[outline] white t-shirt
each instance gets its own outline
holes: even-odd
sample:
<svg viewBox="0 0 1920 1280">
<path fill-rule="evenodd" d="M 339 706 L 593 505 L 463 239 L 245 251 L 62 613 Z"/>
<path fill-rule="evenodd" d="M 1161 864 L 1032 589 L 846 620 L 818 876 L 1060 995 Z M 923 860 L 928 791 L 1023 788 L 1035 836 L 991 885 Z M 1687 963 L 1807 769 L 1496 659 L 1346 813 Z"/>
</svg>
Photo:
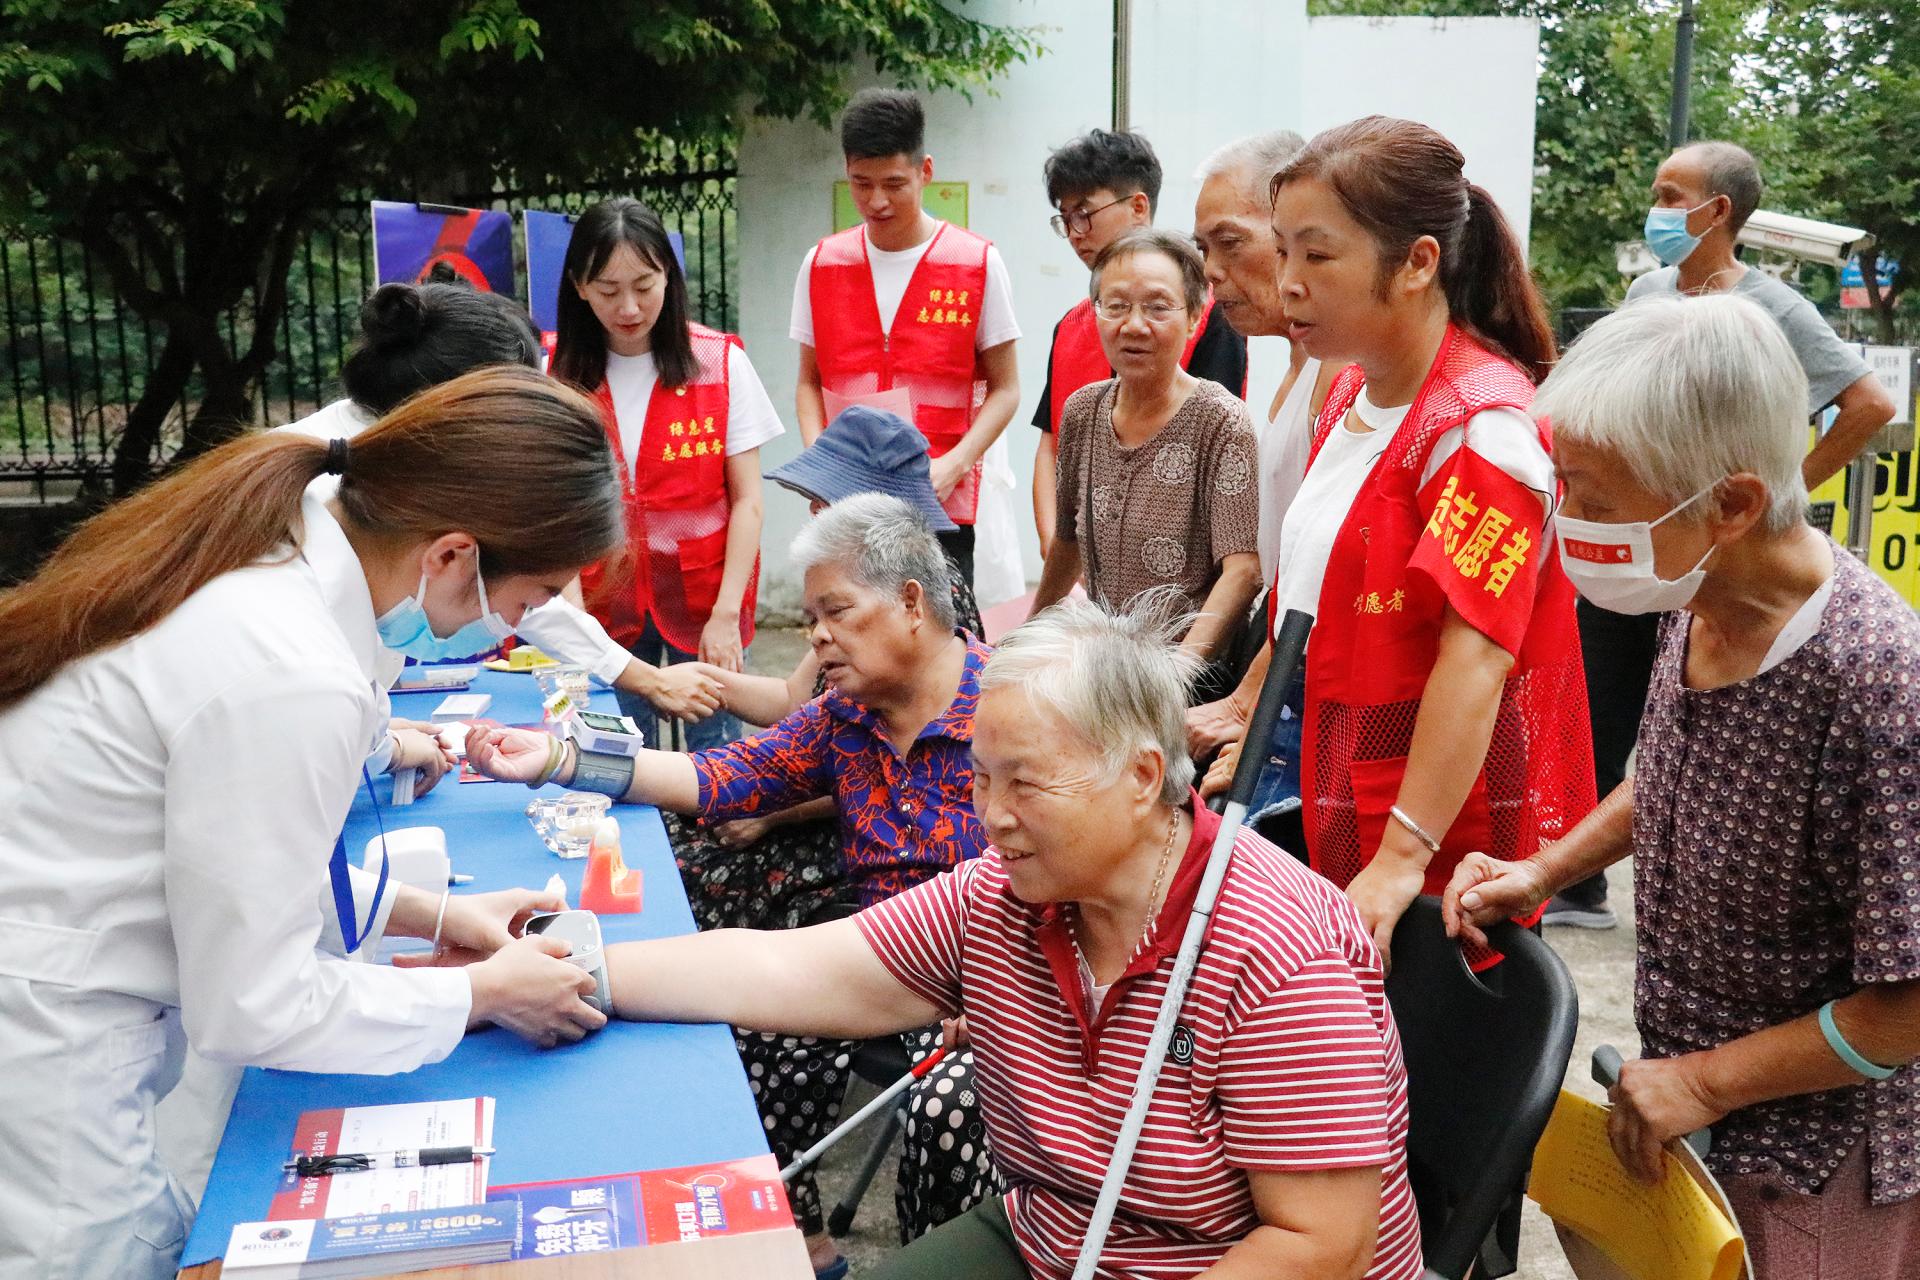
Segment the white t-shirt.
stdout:
<svg viewBox="0 0 1920 1280">
<path fill-rule="evenodd" d="M 1310 405 L 1321 367 L 1321 361 L 1308 357 L 1278 409 L 1258 437 L 1260 517 L 1258 548 L 1263 583 L 1271 583 L 1278 559 L 1282 524 L 1303 483 L 1311 450 L 1314 422 Z"/>
<path fill-rule="evenodd" d="M 725 456 L 731 457 L 759 447 L 783 434 L 784 426 L 742 347 L 728 344 L 729 407 Z M 652 392 L 658 381 L 657 366 L 652 352 L 626 357 L 609 351 L 606 360 L 606 379 L 615 410 L 625 464 L 630 475 L 636 469 L 639 445 Z"/>
<path fill-rule="evenodd" d="M 977 350 L 986 350 L 1022 336 L 1013 308 L 1009 276 L 996 246 L 989 245 L 986 254 L 987 283 L 975 329 Z M 934 240 L 931 236 L 925 243 L 902 251 L 881 251 L 868 244 L 867 251 L 874 284 L 876 307 L 889 334 L 914 271 Z M 815 346 L 810 294 L 811 271 L 818 246 L 804 257 L 796 282 L 790 321 L 790 338 L 804 345 Z"/>
<path fill-rule="evenodd" d="M 1836 571 L 1818 588 L 1787 622 L 1775 638 L 1755 674 L 1762 674 L 1780 665 L 1808 643 L 1818 631 L 1824 611 L 1834 592 L 1837 576 Z"/>
<path fill-rule="evenodd" d="M 1355 414 L 1373 431 L 1353 432 L 1344 421 L 1333 430 L 1309 469 L 1283 520 L 1279 556 L 1279 614 L 1291 609 L 1317 615 L 1323 581 L 1333 545 L 1361 489 L 1412 405 L 1383 409 L 1371 403 L 1363 389 L 1355 404 Z M 1421 488 L 1450 461 L 1456 451 L 1469 441 L 1478 455 L 1536 493 L 1550 518 L 1554 479 L 1552 464 L 1530 419 L 1515 409 L 1492 409 L 1475 415 L 1467 424 L 1444 433 L 1436 442 L 1421 476 Z"/>
</svg>

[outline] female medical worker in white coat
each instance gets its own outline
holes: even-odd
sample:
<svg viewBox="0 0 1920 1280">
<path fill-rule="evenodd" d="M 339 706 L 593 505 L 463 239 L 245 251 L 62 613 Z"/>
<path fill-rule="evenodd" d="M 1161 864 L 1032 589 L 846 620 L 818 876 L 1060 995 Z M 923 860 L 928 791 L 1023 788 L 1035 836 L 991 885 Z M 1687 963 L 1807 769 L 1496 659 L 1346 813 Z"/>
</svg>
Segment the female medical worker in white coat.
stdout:
<svg viewBox="0 0 1920 1280">
<path fill-rule="evenodd" d="M 34 578 L 0 599 L 0 894 L 0 1280 L 155 1280 L 173 1274 L 191 1210 L 153 1154 L 152 1106 L 173 1083 L 184 1041 L 214 1061 L 316 1071 L 397 1073 L 446 1056 L 470 1026 L 497 1022 L 544 1046 L 577 1039 L 605 1021 L 579 997 L 592 983 L 543 937 L 509 940 L 510 921 L 538 898 L 523 892 L 450 899 L 355 877 L 343 907 L 329 861 L 381 721 L 373 677 L 381 645 L 426 657 L 509 634 L 513 622 L 623 540 L 619 480 L 593 403 L 531 370 L 497 367 L 466 375 L 413 399 L 351 442 L 269 434 L 229 444 L 84 524 Z M 384 932 L 429 937 L 470 967 L 400 969 L 342 962 L 319 948 Z M 338 494 L 324 502 L 305 490 L 326 471 L 340 474 Z"/>
</svg>

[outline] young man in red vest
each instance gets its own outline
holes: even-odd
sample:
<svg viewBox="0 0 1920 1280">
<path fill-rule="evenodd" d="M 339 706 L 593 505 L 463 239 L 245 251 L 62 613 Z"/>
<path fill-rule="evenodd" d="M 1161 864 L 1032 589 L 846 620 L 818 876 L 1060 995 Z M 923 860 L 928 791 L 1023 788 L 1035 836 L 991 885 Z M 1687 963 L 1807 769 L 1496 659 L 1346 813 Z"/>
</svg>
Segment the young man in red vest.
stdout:
<svg viewBox="0 0 1920 1280">
<path fill-rule="evenodd" d="M 845 402 L 866 400 L 908 417 L 929 443 L 934 490 L 959 529 L 938 535 L 970 583 L 982 457 L 1007 426 L 1020 401 L 1014 342 L 1020 336 L 1005 266 L 990 241 L 925 212 L 921 196 L 935 169 L 924 145 L 924 112 L 916 96 L 898 90 L 869 89 L 855 96 L 840 124 L 846 173 L 863 224 L 823 239 L 805 258 L 796 285 L 790 332 L 800 346 L 796 409 L 803 439 L 810 445 Z"/>
<path fill-rule="evenodd" d="M 1095 129 L 1052 152 L 1043 169 L 1049 201 L 1058 210 L 1051 222 L 1055 232 L 1065 238 L 1089 268 L 1102 250 L 1127 230 L 1152 224 L 1162 180 L 1162 168 L 1149 142 L 1139 134 Z M 1033 505 L 1043 557 L 1051 544 L 1056 520 L 1056 434 L 1060 416 L 1069 397 L 1081 387 L 1114 376 L 1101 348 L 1090 299 L 1081 298 L 1054 327 L 1047 367 L 1048 376 L 1032 421 L 1040 433 L 1035 455 Z M 1245 338 L 1223 321 L 1210 295 L 1201 323 L 1180 362 L 1193 376 L 1211 379 L 1243 398 L 1246 390 L 1247 347 Z"/>
</svg>

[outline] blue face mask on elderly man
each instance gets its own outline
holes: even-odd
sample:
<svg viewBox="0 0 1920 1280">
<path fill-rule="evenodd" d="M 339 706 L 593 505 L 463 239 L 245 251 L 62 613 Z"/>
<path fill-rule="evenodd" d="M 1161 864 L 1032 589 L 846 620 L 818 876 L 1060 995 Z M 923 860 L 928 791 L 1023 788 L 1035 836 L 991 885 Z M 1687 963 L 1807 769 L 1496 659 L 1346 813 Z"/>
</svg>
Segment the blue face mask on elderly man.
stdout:
<svg viewBox="0 0 1920 1280">
<path fill-rule="evenodd" d="M 417 660 L 427 662 L 452 660 L 467 657 L 493 649 L 513 634 L 513 627 L 497 612 L 490 608 L 476 550 L 475 575 L 482 615 L 476 620 L 463 626 L 450 636 L 440 637 L 434 631 L 424 606 L 428 576 L 423 572 L 415 593 L 402 601 L 375 621 L 383 646 Z"/>
<path fill-rule="evenodd" d="M 1691 214 L 1709 206 L 1721 197 L 1716 195 L 1701 204 L 1686 210 L 1657 206 L 1649 210 L 1643 228 L 1643 237 L 1649 248 L 1663 265 L 1674 266 L 1688 258 L 1703 240 L 1704 236 L 1690 233 L 1687 225 Z"/>
</svg>

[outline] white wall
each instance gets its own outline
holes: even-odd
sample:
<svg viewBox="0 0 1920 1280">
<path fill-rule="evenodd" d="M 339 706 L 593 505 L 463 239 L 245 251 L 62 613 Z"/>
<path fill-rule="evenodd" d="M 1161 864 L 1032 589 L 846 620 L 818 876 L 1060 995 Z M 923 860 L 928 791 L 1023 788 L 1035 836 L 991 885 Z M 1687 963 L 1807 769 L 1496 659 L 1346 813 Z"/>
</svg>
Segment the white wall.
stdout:
<svg viewBox="0 0 1920 1280">
<path fill-rule="evenodd" d="M 1490 189 L 1524 236 L 1530 208 L 1537 27 L 1530 19 L 1306 19 L 1304 0 L 1135 0 L 1130 124 L 1152 139 L 1166 173 L 1158 217 L 1163 225 L 1190 230 L 1197 167 L 1215 147 L 1243 135 L 1279 127 L 1311 132 L 1372 111 L 1421 119 L 1451 136 L 1467 154 L 1469 175 Z M 1044 52 L 997 80 L 991 93 L 928 95 L 928 145 L 938 177 L 970 183 L 970 227 L 996 242 L 1009 268 L 1023 336 L 1019 346 L 1023 405 L 1006 432 L 1018 480 L 1012 504 L 1031 578 L 1039 567 L 1029 499 L 1035 434 L 1029 423 L 1043 379 L 1052 324 L 1085 292 L 1086 272 L 1064 241 L 1052 234 L 1039 172 L 1049 150 L 1083 131 L 1112 122 L 1112 0 L 969 0 L 967 15 L 986 21 L 1038 29 Z M 806 250 L 831 230 L 831 185 L 844 174 L 836 134 L 807 122 L 759 122 L 743 138 L 738 185 L 741 331 L 757 369 L 791 431 L 761 451 L 765 468 L 784 462 L 800 448 L 791 410 L 798 351 L 786 334 L 795 275 Z M 805 505 L 785 489 L 768 486 L 761 607 L 775 614 L 795 612 L 799 590 L 785 551 L 805 517 Z M 1285 344 L 1263 338 L 1253 344 L 1249 400 L 1263 411 L 1284 370 Z"/>
<path fill-rule="evenodd" d="M 1031 577 L 1038 572 L 1037 543 L 1031 527 L 1030 489 L 1034 431 L 1027 423 L 1044 377 L 1044 363 L 1051 326 L 1084 291 L 1085 269 L 1051 228 L 1039 173 L 1049 151 L 1082 131 L 1111 122 L 1112 0 L 971 0 L 965 12 L 978 20 L 1017 26 L 1041 26 L 1045 52 L 998 80 L 992 94 L 975 90 L 971 104 L 960 93 L 927 94 L 929 150 L 937 178 L 970 183 L 970 227 L 995 242 L 1009 268 L 1023 338 L 1018 345 L 1023 403 L 1006 432 L 1019 479 L 1013 503 Z M 741 331 L 756 366 L 791 430 L 761 452 L 767 469 L 797 453 L 799 441 L 791 413 L 798 352 L 787 332 L 795 274 L 808 248 L 831 231 L 831 188 L 845 173 L 836 135 L 806 122 L 762 122 L 749 129 L 741 147 L 738 185 Z M 797 610 L 798 587 L 785 551 L 806 516 L 806 505 L 784 488 L 768 486 L 763 547 L 763 609 Z M 855 86 L 887 82 L 868 75 Z"/>
<path fill-rule="evenodd" d="M 1467 176 L 1492 194 L 1525 244 L 1530 222 L 1538 42 L 1538 22 L 1529 18 L 1475 18 L 1463 19 L 1331 17 L 1310 20 L 1302 84 L 1307 134 L 1365 115 L 1384 114 L 1422 121 L 1449 137 L 1465 154 Z"/>
</svg>

